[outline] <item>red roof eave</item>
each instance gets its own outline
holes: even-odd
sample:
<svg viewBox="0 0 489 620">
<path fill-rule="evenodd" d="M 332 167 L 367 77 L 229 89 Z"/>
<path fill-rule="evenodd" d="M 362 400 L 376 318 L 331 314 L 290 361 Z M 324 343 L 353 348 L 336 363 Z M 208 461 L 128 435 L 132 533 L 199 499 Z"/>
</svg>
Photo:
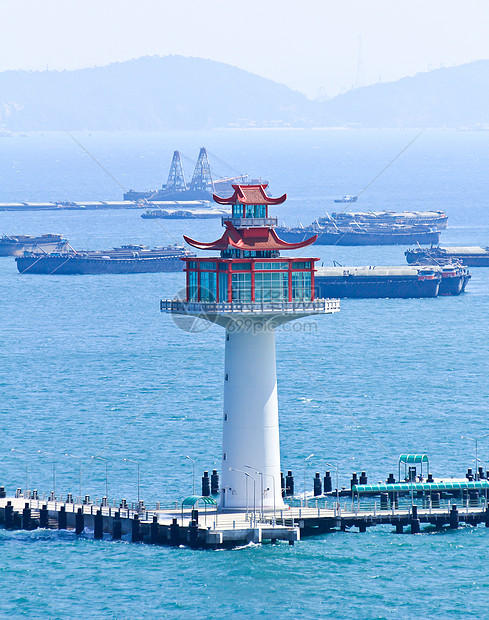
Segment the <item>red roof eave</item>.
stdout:
<svg viewBox="0 0 489 620">
<path fill-rule="evenodd" d="M 279 238 L 273 229 L 267 229 L 268 234 L 265 241 L 260 234 L 255 242 L 250 241 L 246 242 L 240 233 L 230 222 L 226 222 L 227 227 L 221 238 L 213 242 L 199 242 L 191 238 L 184 235 L 185 241 L 191 246 L 201 250 L 214 250 L 219 251 L 228 249 L 229 247 L 242 250 L 259 251 L 288 250 L 300 249 L 308 246 L 314 243 L 317 239 L 318 235 L 314 235 L 310 238 L 297 243 L 288 243 Z"/>
<path fill-rule="evenodd" d="M 282 204 L 287 198 L 286 194 L 276 198 L 268 197 L 265 191 L 267 184 L 258 184 L 254 185 L 232 185 L 235 194 L 228 198 L 221 197 L 213 194 L 214 201 L 221 205 L 242 204 L 256 204 L 275 205 Z"/>
</svg>

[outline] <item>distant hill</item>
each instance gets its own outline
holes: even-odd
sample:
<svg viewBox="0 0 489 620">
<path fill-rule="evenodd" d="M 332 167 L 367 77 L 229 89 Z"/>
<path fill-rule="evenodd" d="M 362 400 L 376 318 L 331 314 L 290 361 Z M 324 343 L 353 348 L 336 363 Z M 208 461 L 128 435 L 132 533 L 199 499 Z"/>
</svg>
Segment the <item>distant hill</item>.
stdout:
<svg viewBox="0 0 489 620">
<path fill-rule="evenodd" d="M 191 130 L 220 127 L 321 126 L 401 127 L 489 127 L 489 60 L 476 61 L 462 66 L 440 69 L 391 82 L 355 89 L 325 102 L 313 101 L 285 86 L 226 64 L 203 59 L 168 56 L 164 57 L 146 57 L 106 66 L 73 71 L 8 71 L 0 73 L 0 129 L 12 131 L 61 130 Z"/>
<path fill-rule="evenodd" d="M 168 56 L 164 57 L 146 57 L 106 66 L 73 71 L 44 71 L 40 72 L 8 71 L 0 73 L 0 127 L 14 131 L 78 129 L 103 130 L 140 130 L 195 129 L 230 126 L 277 125 L 301 126 L 319 123 L 322 112 L 321 104 L 309 101 L 305 96 L 285 86 L 225 64 L 203 59 Z"/>
<path fill-rule="evenodd" d="M 395 82 L 378 84 L 356 89 L 336 97 L 325 104 L 328 116 L 335 125 L 356 124 L 366 127 L 475 127 L 480 126 L 489 127 L 489 60 L 480 60 L 460 66 L 440 69 L 401 79 Z"/>
</svg>

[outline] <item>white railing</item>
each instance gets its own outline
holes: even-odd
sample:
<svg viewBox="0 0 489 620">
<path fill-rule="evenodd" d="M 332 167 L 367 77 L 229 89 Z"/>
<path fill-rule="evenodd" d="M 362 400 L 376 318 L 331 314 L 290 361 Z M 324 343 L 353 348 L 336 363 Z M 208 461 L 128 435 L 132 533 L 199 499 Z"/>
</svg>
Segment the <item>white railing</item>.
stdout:
<svg viewBox="0 0 489 620">
<path fill-rule="evenodd" d="M 221 218 L 222 225 L 225 225 L 226 222 L 230 222 L 234 227 L 239 228 L 268 228 L 273 227 L 278 225 L 278 218 L 273 217 L 263 218 L 259 218 L 255 217 L 249 218 L 237 217 L 225 216 Z"/>
<path fill-rule="evenodd" d="M 217 314 L 267 314 L 276 312 L 281 314 L 294 313 L 330 313 L 339 311 L 341 302 L 337 299 L 319 299 L 312 301 L 291 301 L 249 302 L 187 302 L 179 300 L 161 300 L 159 309 L 163 312 L 168 312 L 178 314 L 200 314 L 204 315 Z"/>
</svg>

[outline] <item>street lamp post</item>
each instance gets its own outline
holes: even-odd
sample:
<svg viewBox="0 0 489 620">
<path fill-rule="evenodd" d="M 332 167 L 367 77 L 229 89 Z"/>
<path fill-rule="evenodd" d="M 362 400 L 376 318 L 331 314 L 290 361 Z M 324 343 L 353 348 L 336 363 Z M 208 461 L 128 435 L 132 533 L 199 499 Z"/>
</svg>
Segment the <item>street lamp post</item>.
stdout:
<svg viewBox="0 0 489 620">
<path fill-rule="evenodd" d="M 248 473 L 248 472 L 231 467 L 229 467 L 229 471 L 233 471 L 238 472 L 243 474 L 248 478 L 252 479 L 253 483 L 253 519 L 254 525 L 252 526 L 256 527 L 256 479 Z"/>
<path fill-rule="evenodd" d="M 333 464 L 326 461 L 324 462 L 327 466 L 335 468 L 336 472 L 336 497 L 337 501 L 336 503 L 335 514 L 339 507 L 339 475 L 338 466 Z"/>
<path fill-rule="evenodd" d="M 474 438 L 466 436 L 461 436 L 462 439 L 466 439 L 475 443 L 475 472 L 474 470 L 475 481 L 479 480 L 478 469 L 478 461 L 479 463 L 478 454 L 478 441 L 485 438 L 489 436 L 489 432 L 485 434 Z"/>
<path fill-rule="evenodd" d="M 304 503 L 305 507 L 307 507 L 306 490 L 306 473 L 307 461 L 314 456 L 314 454 L 310 454 L 309 456 L 305 458 L 304 463 L 304 488 L 303 486 L 304 494 Z"/>
<path fill-rule="evenodd" d="M 140 498 L 140 463 L 134 460 L 128 459 L 129 458 L 124 458 L 123 460 L 137 465 L 137 490 L 138 504 L 139 506 Z"/>
<path fill-rule="evenodd" d="M 81 503 L 81 491 L 82 483 L 81 485 L 82 477 L 82 464 L 81 466 L 82 461 L 81 457 L 76 456 L 66 453 L 64 453 L 65 456 L 71 458 L 77 459 L 79 462 L 79 499 Z"/>
<path fill-rule="evenodd" d="M 92 459 L 96 459 L 100 460 L 105 461 L 105 481 L 106 491 L 105 496 L 108 500 L 108 459 L 105 458 L 100 456 L 91 456 Z"/>
<path fill-rule="evenodd" d="M 26 467 L 25 476 L 26 484 L 25 488 L 26 494 L 28 491 L 28 460 L 29 454 L 26 452 L 18 449 L 12 448 L 11 451 L 23 454 L 26 458 Z"/>
<path fill-rule="evenodd" d="M 275 477 L 271 474 L 267 474 L 249 465 L 245 465 L 245 467 L 253 470 L 257 473 L 261 475 L 262 491 L 262 519 L 264 514 L 263 503 L 264 492 L 263 489 L 263 476 L 269 476 L 272 480 L 273 502 L 273 508 L 274 520 L 276 515 L 276 510 L 275 487 Z"/>
<path fill-rule="evenodd" d="M 195 460 L 190 457 L 187 454 L 186 458 L 192 462 L 192 495 L 195 495 Z"/>
<path fill-rule="evenodd" d="M 46 451 L 38 450 L 37 453 L 42 454 L 50 456 L 53 458 L 52 465 L 53 489 L 54 497 L 56 497 L 56 488 L 55 467 L 55 455 Z"/>
</svg>

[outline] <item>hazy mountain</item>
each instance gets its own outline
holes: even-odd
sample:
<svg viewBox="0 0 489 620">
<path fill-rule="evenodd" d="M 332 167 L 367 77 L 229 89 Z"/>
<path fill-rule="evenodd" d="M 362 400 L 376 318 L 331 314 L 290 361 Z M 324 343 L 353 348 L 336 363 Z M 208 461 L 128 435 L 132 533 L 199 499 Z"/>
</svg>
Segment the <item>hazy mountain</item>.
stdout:
<svg viewBox="0 0 489 620">
<path fill-rule="evenodd" d="M 489 60 L 482 60 L 459 66 L 440 69 L 401 79 L 395 82 L 378 84 L 356 89 L 336 97 L 324 104 L 335 125 L 354 124 L 373 127 L 470 127 L 489 125 Z"/>
<path fill-rule="evenodd" d="M 165 57 L 147 57 L 106 66 L 73 71 L 8 71 L 0 73 L 0 128 L 15 131 L 79 129 L 102 130 L 138 130 L 193 129 L 236 126 L 282 126 L 455 127 L 489 125 L 489 61 L 479 61 L 460 66 L 422 73 L 390 83 L 378 84 L 353 90 L 327 101 L 313 101 L 283 85 L 225 64 L 203 59 L 169 56 Z"/>
<path fill-rule="evenodd" d="M 68 129 L 115 130 L 198 129 L 208 127 L 226 127 L 232 124 L 246 126 L 255 123 L 259 126 L 275 123 L 302 126 L 317 123 L 322 113 L 321 103 L 309 101 L 305 96 L 285 86 L 225 64 L 203 59 L 169 56 L 165 57 L 147 57 L 106 66 L 73 71 L 44 71 L 40 72 L 8 71 L 0 73 L 0 125 L 10 130 L 53 130 Z"/>
</svg>

